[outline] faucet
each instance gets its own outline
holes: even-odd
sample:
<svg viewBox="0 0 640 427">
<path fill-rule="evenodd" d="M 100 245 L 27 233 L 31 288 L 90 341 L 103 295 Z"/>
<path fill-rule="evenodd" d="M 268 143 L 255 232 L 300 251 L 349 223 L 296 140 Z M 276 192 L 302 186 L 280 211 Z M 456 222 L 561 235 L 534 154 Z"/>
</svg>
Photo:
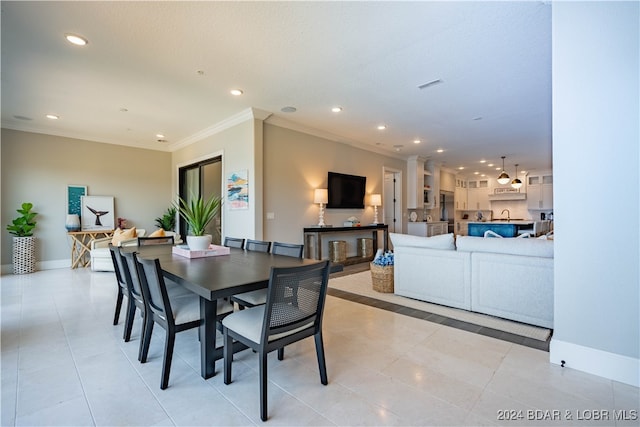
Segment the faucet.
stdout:
<svg viewBox="0 0 640 427">
<path fill-rule="evenodd" d="M 510 221 L 510 213 L 509 209 L 504 209 L 501 213 L 502 216 L 506 210 L 507 213 L 507 221 Z"/>
</svg>

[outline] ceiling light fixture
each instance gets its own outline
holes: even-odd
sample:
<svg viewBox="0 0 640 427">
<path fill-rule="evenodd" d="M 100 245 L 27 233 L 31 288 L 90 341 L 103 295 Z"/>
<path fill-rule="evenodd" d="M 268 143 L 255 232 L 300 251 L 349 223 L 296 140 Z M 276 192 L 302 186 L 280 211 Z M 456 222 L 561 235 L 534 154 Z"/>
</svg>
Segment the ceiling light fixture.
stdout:
<svg viewBox="0 0 640 427">
<path fill-rule="evenodd" d="M 511 182 L 511 186 L 516 189 L 517 189 L 521 188 L 523 184 L 521 180 L 518 178 L 517 177 L 517 170 L 518 164 L 515 164 L 516 173 L 515 171 L 516 177 Z"/>
<path fill-rule="evenodd" d="M 342 112 L 342 107 L 336 106 L 331 109 L 332 112 L 337 113 Z"/>
<path fill-rule="evenodd" d="M 422 90 L 435 85 L 442 83 L 442 80 L 440 79 L 436 79 L 420 85 L 418 85 L 418 89 Z"/>
<path fill-rule="evenodd" d="M 377 126 L 378 131 L 379 130 L 383 130 L 387 129 L 387 126 L 383 124 L 381 124 Z"/>
<path fill-rule="evenodd" d="M 65 35 L 65 39 L 69 42 L 75 45 L 80 46 L 84 46 L 88 44 L 88 40 L 85 38 L 76 34 L 66 33 Z"/>
<path fill-rule="evenodd" d="M 439 153 L 443 153 L 444 151 L 444 149 L 437 149 L 436 152 Z"/>
<path fill-rule="evenodd" d="M 497 181 L 502 185 L 509 183 L 510 179 L 509 175 L 505 172 L 504 167 L 504 161 L 506 157 L 505 156 L 501 156 L 502 160 L 502 171 L 500 175 L 498 176 Z"/>
<path fill-rule="evenodd" d="M 297 111 L 298 110 L 294 107 L 290 106 L 286 106 L 281 109 L 282 112 L 287 113 L 293 113 Z"/>
<path fill-rule="evenodd" d="M 230 90 L 230 93 L 235 96 L 239 96 L 243 94 L 243 91 L 239 89 L 234 89 Z"/>
<path fill-rule="evenodd" d="M 57 115 L 52 114 L 48 114 L 47 113 L 46 118 L 53 120 L 58 120 L 60 117 Z"/>
<path fill-rule="evenodd" d="M 420 139 L 416 139 L 412 142 L 415 144 L 420 144 L 421 142 L 421 140 Z"/>
<path fill-rule="evenodd" d="M 165 135 L 161 134 L 156 134 L 156 137 L 159 138 L 165 138 Z"/>
</svg>

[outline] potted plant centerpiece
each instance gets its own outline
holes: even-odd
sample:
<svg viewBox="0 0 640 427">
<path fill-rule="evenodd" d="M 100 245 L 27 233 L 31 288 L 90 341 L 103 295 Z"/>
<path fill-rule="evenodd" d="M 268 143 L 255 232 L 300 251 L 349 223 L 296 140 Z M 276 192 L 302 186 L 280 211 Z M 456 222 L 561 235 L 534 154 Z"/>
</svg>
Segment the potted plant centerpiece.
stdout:
<svg viewBox="0 0 640 427">
<path fill-rule="evenodd" d="M 22 215 L 12 221 L 12 224 L 7 226 L 7 230 L 13 235 L 13 270 L 14 274 L 20 274 L 31 273 L 35 271 L 35 238 L 33 235 L 33 231 L 36 225 L 35 217 L 37 213 L 31 211 L 33 207 L 32 203 L 25 202 L 21 204 L 21 208 L 16 211 Z"/>
<path fill-rule="evenodd" d="M 222 201 L 221 197 L 213 196 L 206 201 L 201 197 L 192 196 L 188 202 L 178 196 L 178 201 L 175 205 L 180 215 L 188 225 L 187 244 L 190 250 L 205 250 L 209 248 L 213 237 L 209 234 L 205 234 L 205 227 L 218 215 Z"/>
</svg>

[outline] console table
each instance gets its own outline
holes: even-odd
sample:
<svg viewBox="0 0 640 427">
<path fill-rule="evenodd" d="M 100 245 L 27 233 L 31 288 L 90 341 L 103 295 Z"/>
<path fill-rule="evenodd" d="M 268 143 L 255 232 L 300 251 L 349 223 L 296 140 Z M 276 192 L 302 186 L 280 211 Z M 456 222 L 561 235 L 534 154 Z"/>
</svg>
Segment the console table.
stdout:
<svg viewBox="0 0 640 427">
<path fill-rule="evenodd" d="M 112 237 L 113 233 L 113 230 L 88 230 L 86 231 L 80 231 L 70 232 L 66 233 L 72 238 L 71 261 L 71 269 L 89 266 L 91 261 L 90 258 L 91 242 L 99 238 Z"/>
<path fill-rule="evenodd" d="M 323 235 L 330 234 L 355 233 L 366 231 L 371 231 L 373 243 L 374 253 L 378 248 L 378 232 L 383 232 L 383 247 L 386 252 L 388 249 L 388 225 L 382 224 L 374 225 L 347 227 L 307 227 L 303 229 L 304 235 L 304 244 L 305 258 L 322 260 L 322 239 Z M 370 261 L 370 258 L 352 257 L 347 259 L 346 264 L 351 264 L 361 262 Z"/>
</svg>

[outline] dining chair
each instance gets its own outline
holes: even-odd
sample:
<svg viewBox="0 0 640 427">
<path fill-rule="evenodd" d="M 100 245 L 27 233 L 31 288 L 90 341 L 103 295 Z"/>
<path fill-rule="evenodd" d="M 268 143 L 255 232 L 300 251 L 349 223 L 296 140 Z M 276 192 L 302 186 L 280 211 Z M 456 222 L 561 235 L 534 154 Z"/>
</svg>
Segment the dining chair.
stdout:
<svg viewBox="0 0 640 427">
<path fill-rule="evenodd" d="M 160 388 L 165 390 L 168 386 L 176 333 L 199 327 L 202 322 L 200 311 L 200 296 L 190 291 L 180 295 L 171 295 L 164 279 L 159 259 L 146 259 L 137 257 L 136 254 L 132 254 L 136 266 L 139 279 L 145 297 L 147 301 L 148 313 L 145 319 L 145 325 L 141 357 L 140 362 L 146 363 L 154 324 L 160 325 L 166 332 L 162 371 Z M 232 306 L 224 301 L 218 301 L 217 315 L 233 312 Z"/>
<path fill-rule="evenodd" d="M 144 290 L 138 274 L 137 267 L 135 260 L 136 251 L 121 251 L 121 255 L 123 276 L 128 284 L 130 294 L 134 304 L 130 311 L 131 321 L 125 334 L 129 339 L 131 334 L 136 308 L 138 308 L 142 317 L 141 337 L 138 356 L 138 360 L 142 362 L 142 356 L 144 344 L 143 340 L 146 326 L 147 326 L 147 308 L 148 302 L 144 294 Z M 168 294 L 172 297 L 178 297 L 191 294 L 191 292 L 179 284 L 172 282 L 167 288 Z"/>
<path fill-rule="evenodd" d="M 314 264 L 284 268 L 272 267 L 270 277 L 266 304 L 232 313 L 222 320 L 224 341 L 224 384 L 230 384 L 232 375 L 233 341 L 236 340 L 253 349 L 259 356 L 260 416 L 263 422 L 267 420 L 267 354 L 278 349 L 278 359 L 283 360 L 282 350 L 285 346 L 309 337 L 314 336 L 321 383 L 326 386 L 328 382 L 322 334 L 322 321 L 329 274 L 329 262 L 325 260 Z M 291 289 L 296 297 L 292 298 L 288 295 Z"/>
<path fill-rule="evenodd" d="M 246 307 L 254 307 L 260 305 L 265 304 L 267 297 L 267 289 L 260 289 L 257 290 L 234 295 L 231 297 L 231 301 L 237 303 L 240 310 L 244 309 Z M 292 256 L 290 257 L 302 258 L 303 250 L 303 245 L 299 244 L 293 244 L 277 242 L 274 242 L 271 249 L 271 253 L 277 255 Z"/>
<path fill-rule="evenodd" d="M 174 245 L 174 235 L 169 236 L 147 237 L 138 237 L 137 240 L 138 246 L 154 245 L 163 244 Z"/>
<path fill-rule="evenodd" d="M 244 246 L 244 249 L 249 251 L 266 252 L 268 253 L 270 251 L 271 243 L 272 242 L 266 241 L 247 239 Z"/>
<path fill-rule="evenodd" d="M 225 237 L 224 246 L 227 247 L 243 249 L 245 239 L 243 238 Z"/>
<path fill-rule="evenodd" d="M 130 297 L 127 284 L 122 275 L 118 261 L 119 255 L 118 247 L 109 244 L 108 249 L 109 247 L 110 255 L 112 260 L 118 288 L 113 325 L 118 325 L 122 304 L 126 296 L 127 300 L 127 309 L 125 313 L 125 332 L 126 330 L 126 326 L 129 321 L 128 317 L 129 309 L 129 305 L 133 303 L 132 299 Z M 122 337 L 127 341 L 126 334 Z"/>
</svg>

